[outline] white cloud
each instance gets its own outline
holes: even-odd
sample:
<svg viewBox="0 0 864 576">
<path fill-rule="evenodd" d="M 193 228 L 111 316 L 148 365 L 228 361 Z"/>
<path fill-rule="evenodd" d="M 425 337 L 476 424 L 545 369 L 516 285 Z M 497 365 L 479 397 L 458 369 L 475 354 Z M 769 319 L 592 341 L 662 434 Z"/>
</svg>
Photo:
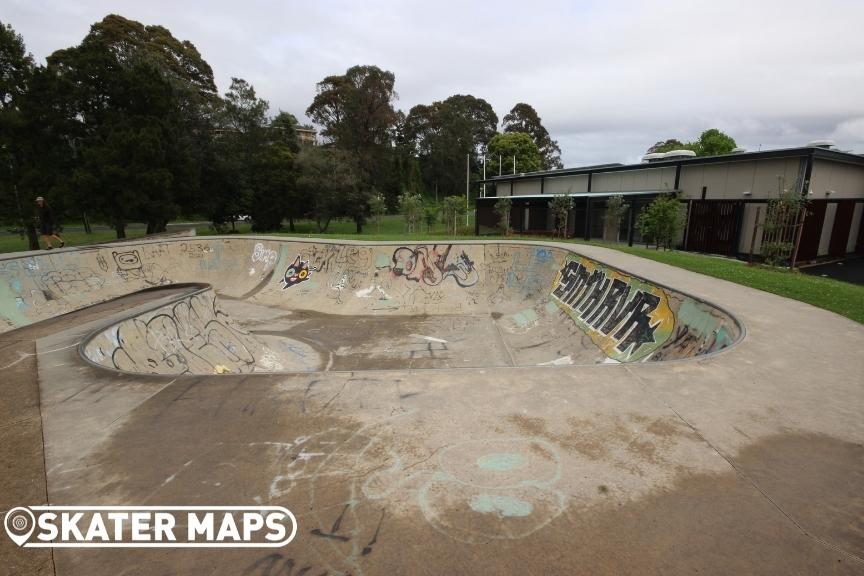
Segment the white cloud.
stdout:
<svg viewBox="0 0 864 576">
<path fill-rule="evenodd" d="M 395 72 L 401 109 L 466 92 L 490 101 L 501 118 L 516 101 L 532 103 L 562 148 L 566 165 L 636 160 L 653 142 L 664 138 L 695 139 L 704 128 L 719 127 L 749 149 L 799 145 L 818 137 L 833 137 L 840 147 L 864 152 L 864 59 L 864 39 L 857 28 L 864 19 L 864 3 L 850 0 L 827 0 L 818 4 L 803 0 L 725 1 L 668 0 L 664 2 L 501 2 L 497 3 L 348 1 L 306 2 L 171 2 L 91 1 L 72 4 L 55 0 L 13 0 L 4 11 L 4 20 L 12 24 L 38 58 L 80 41 L 91 24 L 112 11 L 148 24 L 164 24 L 179 38 L 191 40 L 214 69 L 220 90 L 228 87 L 231 75 L 248 79 L 271 105 L 301 116 L 314 96 L 315 83 L 354 64 L 374 64 Z"/>
</svg>

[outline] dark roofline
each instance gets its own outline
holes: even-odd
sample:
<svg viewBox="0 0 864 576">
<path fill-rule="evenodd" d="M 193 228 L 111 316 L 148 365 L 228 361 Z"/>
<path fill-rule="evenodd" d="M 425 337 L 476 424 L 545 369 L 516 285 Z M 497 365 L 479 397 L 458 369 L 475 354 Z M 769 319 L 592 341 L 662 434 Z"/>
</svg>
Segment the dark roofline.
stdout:
<svg viewBox="0 0 864 576">
<path fill-rule="evenodd" d="M 803 157 L 810 156 L 817 159 L 822 159 L 864 166 L 864 155 L 843 152 L 817 147 L 801 147 L 797 148 L 779 149 L 712 156 L 682 158 L 632 164 L 605 164 L 564 169 L 497 176 L 478 181 L 478 183 L 485 184 L 553 177 L 558 177 L 645 169 L 734 162 L 774 158 Z"/>
</svg>

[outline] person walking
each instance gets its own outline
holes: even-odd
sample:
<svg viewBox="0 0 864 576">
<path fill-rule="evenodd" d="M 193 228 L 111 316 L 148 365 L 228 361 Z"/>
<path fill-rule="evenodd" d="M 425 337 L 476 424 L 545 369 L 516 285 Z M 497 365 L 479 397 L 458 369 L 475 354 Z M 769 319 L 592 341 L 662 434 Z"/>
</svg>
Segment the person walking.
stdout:
<svg viewBox="0 0 864 576">
<path fill-rule="evenodd" d="M 55 233 L 55 222 L 53 213 L 49 206 L 43 197 L 40 196 L 36 198 L 36 202 L 39 212 L 41 234 L 46 244 L 46 250 L 50 250 L 54 248 L 51 241 L 53 239 L 58 240 L 60 248 L 64 247 L 65 241 Z"/>
</svg>

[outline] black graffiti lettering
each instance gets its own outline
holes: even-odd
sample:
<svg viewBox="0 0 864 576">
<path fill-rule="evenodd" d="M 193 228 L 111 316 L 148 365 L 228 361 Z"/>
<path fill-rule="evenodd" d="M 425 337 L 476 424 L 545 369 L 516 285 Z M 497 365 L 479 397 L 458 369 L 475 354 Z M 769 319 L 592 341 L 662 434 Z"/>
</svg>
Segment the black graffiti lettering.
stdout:
<svg viewBox="0 0 864 576">
<path fill-rule="evenodd" d="M 591 313 L 602 301 L 611 283 L 610 279 L 605 278 L 605 275 L 600 275 L 592 290 L 583 300 L 580 306 L 580 315 L 583 319 L 588 317 Z"/>
<path fill-rule="evenodd" d="M 573 287 L 566 296 L 564 300 L 565 303 L 572 308 L 575 308 L 574 302 L 575 302 L 581 299 L 584 292 L 589 286 L 590 276 L 586 268 L 582 266 L 579 267 Z"/>
<path fill-rule="evenodd" d="M 576 261 L 569 261 L 562 270 L 560 280 L 553 292 L 553 295 L 557 298 L 563 300 L 568 292 L 574 288 L 578 272 L 582 265 Z"/>
<path fill-rule="evenodd" d="M 627 289 L 616 310 L 610 315 L 600 331 L 605 334 L 609 334 L 611 332 L 631 315 L 636 307 L 642 301 L 639 295 L 643 292 L 639 292 L 632 298 L 628 299 L 632 287 L 628 285 Z"/>
<path fill-rule="evenodd" d="M 338 534 L 340 528 L 345 515 L 351 504 L 346 504 L 338 517 L 332 526 L 330 532 L 323 532 L 320 528 L 316 528 L 310 531 L 313 535 L 325 538 L 337 540 L 342 542 L 346 542 L 350 541 L 350 538 L 346 536 Z"/>
<path fill-rule="evenodd" d="M 617 347 L 618 351 L 625 352 L 633 345 L 632 356 L 644 343 L 654 343 L 654 335 L 657 325 L 651 326 L 650 314 L 659 306 L 660 298 L 652 294 L 640 291 L 634 299 L 635 305 L 626 321 L 614 335 L 615 339 L 620 341 Z"/>
<path fill-rule="evenodd" d="M 390 270 L 394 277 L 403 277 L 408 281 L 420 283 L 430 286 L 438 286 L 448 277 L 453 279 L 458 286 L 465 288 L 475 286 L 479 280 L 479 275 L 474 263 L 463 250 L 451 261 L 452 244 L 441 250 L 437 244 L 430 248 L 426 246 L 420 246 L 415 249 L 407 247 L 400 247 L 395 250 L 392 256 Z"/>
<path fill-rule="evenodd" d="M 362 555 L 365 556 L 371 553 L 373 547 L 377 542 L 380 531 L 384 518 L 385 514 L 385 510 L 382 509 L 380 518 L 375 531 L 373 537 L 369 543 L 364 547 L 362 551 Z"/>
<path fill-rule="evenodd" d="M 594 309 L 587 321 L 594 329 L 599 329 L 606 319 L 618 312 L 626 303 L 629 292 L 629 285 L 618 278 L 612 280 L 612 285 L 601 304 Z M 614 325 L 606 331 L 611 331 Z"/>
</svg>

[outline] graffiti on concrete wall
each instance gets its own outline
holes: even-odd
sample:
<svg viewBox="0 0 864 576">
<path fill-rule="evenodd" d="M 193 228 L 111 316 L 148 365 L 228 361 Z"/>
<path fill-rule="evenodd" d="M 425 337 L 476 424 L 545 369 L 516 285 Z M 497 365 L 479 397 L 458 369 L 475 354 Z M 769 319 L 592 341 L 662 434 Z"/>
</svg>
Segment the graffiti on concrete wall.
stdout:
<svg viewBox="0 0 864 576">
<path fill-rule="evenodd" d="M 144 264 L 137 249 L 124 251 L 112 251 L 112 255 L 116 268 L 115 272 L 116 276 L 126 281 L 141 281 L 149 285 L 162 285 L 172 283 L 164 269 L 158 270 L 154 263 Z M 103 263 L 100 262 L 100 269 Z"/>
<path fill-rule="evenodd" d="M 614 270 L 606 268 L 584 258 L 567 258 L 554 281 L 551 298 L 561 309 L 565 311 L 608 357 L 623 362 L 631 362 L 644 359 L 665 343 L 672 333 L 675 321 L 665 290 Z"/>
<path fill-rule="evenodd" d="M 396 277 L 403 277 L 408 280 L 430 286 L 438 286 L 447 278 L 452 278 L 459 287 L 470 287 L 476 285 L 479 280 L 479 275 L 474 263 L 469 257 L 464 250 L 457 250 L 451 245 L 442 248 L 436 245 L 431 247 L 419 246 L 415 248 L 403 247 L 397 248 L 392 255 L 391 272 Z"/>
<path fill-rule="evenodd" d="M 286 270 L 282 279 L 283 289 L 284 290 L 306 281 L 311 277 L 311 272 L 315 269 L 309 268 L 309 262 L 301 260 L 301 257 L 298 255 L 290 266 Z"/>
<path fill-rule="evenodd" d="M 212 292 L 189 297 L 149 315 L 127 320 L 101 333 L 85 346 L 85 354 L 91 361 L 123 371 L 166 374 L 201 373 L 212 373 L 222 367 L 231 372 L 251 372 L 255 365 L 255 343 L 245 334 L 238 330 L 218 308 Z"/>
<path fill-rule="evenodd" d="M 278 256 L 278 252 L 275 250 L 267 248 L 261 243 L 256 243 L 254 246 L 252 256 L 251 258 L 253 263 L 260 263 L 267 267 L 272 266 L 276 263 Z"/>
<path fill-rule="evenodd" d="M 652 361 L 666 360 L 698 356 L 716 352 L 732 345 L 738 336 L 740 331 L 728 317 L 717 309 L 689 299 L 683 299 L 677 308 L 675 329 L 672 335 L 656 353 L 650 357 Z"/>
</svg>

